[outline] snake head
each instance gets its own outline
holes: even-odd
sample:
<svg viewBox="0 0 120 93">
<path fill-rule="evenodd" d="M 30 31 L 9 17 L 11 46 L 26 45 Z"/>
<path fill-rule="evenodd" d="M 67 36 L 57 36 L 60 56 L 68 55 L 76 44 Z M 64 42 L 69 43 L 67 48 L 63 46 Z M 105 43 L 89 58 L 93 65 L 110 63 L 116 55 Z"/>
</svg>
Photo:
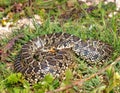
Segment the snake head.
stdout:
<svg viewBox="0 0 120 93">
<path fill-rule="evenodd" d="M 58 50 L 54 47 L 51 47 L 48 51 L 52 53 L 54 53 Z"/>
</svg>

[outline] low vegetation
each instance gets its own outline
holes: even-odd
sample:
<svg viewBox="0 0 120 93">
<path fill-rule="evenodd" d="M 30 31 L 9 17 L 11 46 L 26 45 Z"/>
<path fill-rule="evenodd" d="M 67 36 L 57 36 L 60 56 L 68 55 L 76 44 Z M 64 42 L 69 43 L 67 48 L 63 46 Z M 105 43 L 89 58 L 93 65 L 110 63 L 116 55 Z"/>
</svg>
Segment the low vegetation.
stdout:
<svg viewBox="0 0 120 93">
<path fill-rule="evenodd" d="M 8 55 L 6 56 L 4 55 L 5 58 L 1 59 L 0 64 L 0 93 L 46 93 L 44 92 L 51 93 L 86 93 L 119 93 L 120 91 L 120 70 L 119 72 L 120 66 L 119 54 L 120 50 L 120 14 L 113 15 L 110 19 L 109 14 L 114 12 L 115 10 L 115 4 L 111 3 L 109 3 L 106 5 L 102 2 L 95 6 L 87 6 L 86 4 L 82 3 L 78 3 L 78 1 L 74 0 L 70 0 L 69 1 L 65 0 L 35 0 L 32 7 L 31 5 L 23 9 L 24 11 L 29 10 L 29 11 L 22 13 L 27 17 L 32 17 L 31 14 L 36 14 L 40 15 L 44 23 L 40 26 L 35 24 L 35 30 L 30 29 L 29 26 L 26 27 L 22 29 L 14 31 L 12 35 L 6 38 L 0 40 L 1 44 L 0 45 L 0 54 L 1 56 L 4 50 Z M 79 76 L 82 78 L 78 80 L 73 80 L 74 78 L 72 73 L 71 70 L 67 70 L 66 73 L 66 79 L 61 82 L 57 79 L 54 80 L 54 78 L 52 75 L 48 75 L 41 81 L 37 84 L 35 84 L 31 86 L 28 81 L 25 80 L 23 76 L 19 73 L 15 73 L 13 67 L 14 66 L 11 66 L 15 61 L 16 56 L 19 52 L 23 44 L 24 44 L 31 39 L 36 37 L 37 36 L 46 34 L 50 33 L 54 33 L 52 32 L 65 32 L 76 35 L 84 40 L 89 39 L 95 39 L 100 40 L 109 44 L 113 47 L 114 50 L 112 55 L 111 55 L 109 60 L 102 66 L 97 66 L 89 67 L 85 61 L 78 58 L 77 57 L 78 64 L 79 62 L 78 68 Z M 11 11 L 13 4 L 15 3 L 11 1 L 13 0 L 0 0 L 0 4 L 0 5 L 4 10 L 4 12 L 0 12 L 0 17 L 2 21 L 2 17 L 7 15 Z M 13 16 L 14 20 L 18 20 L 21 16 L 21 12 L 18 12 Z M 21 0 L 21 2 L 18 1 L 20 0 L 16 0 L 16 3 L 21 3 L 21 4 L 26 1 L 25 0 Z M 9 45 L 7 44 L 11 45 L 5 49 L 3 48 Z M 22 35 L 22 38 L 19 38 L 18 35 Z M 69 2 L 72 1 L 72 2 L 71 6 Z M 4 1 L 4 4 L 2 3 L 1 2 L 2 1 Z"/>
</svg>

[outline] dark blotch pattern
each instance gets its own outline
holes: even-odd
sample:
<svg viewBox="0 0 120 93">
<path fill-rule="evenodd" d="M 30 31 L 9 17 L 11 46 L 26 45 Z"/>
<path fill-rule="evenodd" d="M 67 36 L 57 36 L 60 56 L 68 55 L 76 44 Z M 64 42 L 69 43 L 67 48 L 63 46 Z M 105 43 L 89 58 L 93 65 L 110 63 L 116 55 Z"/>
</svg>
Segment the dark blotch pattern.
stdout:
<svg viewBox="0 0 120 93">
<path fill-rule="evenodd" d="M 62 63 L 60 61 L 59 63 L 59 67 L 61 68 L 62 67 Z"/>
<path fill-rule="evenodd" d="M 46 62 L 42 62 L 41 65 L 41 69 L 46 69 L 44 68 L 48 67 Z"/>
<path fill-rule="evenodd" d="M 70 36 L 70 34 L 64 33 L 64 37 L 67 38 L 71 37 Z"/>
<path fill-rule="evenodd" d="M 28 71 L 27 69 L 27 74 L 30 74 L 31 73 L 33 68 L 31 67 L 29 67 Z"/>
<path fill-rule="evenodd" d="M 37 73 L 40 68 L 37 66 L 36 66 L 34 70 L 35 73 Z"/>
<path fill-rule="evenodd" d="M 57 55 L 56 54 L 55 59 L 63 60 L 63 56 L 61 55 Z"/>
<path fill-rule="evenodd" d="M 81 38 L 79 38 L 75 36 L 73 36 L 73 41 L 75 42 L 79 40 Z"/>
<path fill-rule="evenodd" d="M 46 74 L 51 73 L 56 78 L 57 76 L 60 80 L 61 79 L 63 78 L 58 76 L 64 76 L 65 73 L 64 73 L 67 68 L 74 69 L 73 63 L 74 64 L 76 65 L 75 61 L 74 56 L 81 57 L 79 58 L 83 59 L 89 63 L 91 62 L 92 64 L 95 63 L 95 64 L 101 62 L 105 60 L 109 57 L 113 50 L 111 46 L 103 42 L 95 40 L 87 40 L 85 41 L 80 39 L 79 37 L 66 33 L 58 32 L 60 33 L 56 33 L 40 36 L 36 38 L 31 40 L 24 45 L 23 46 L 18 56 L 14 65 L 15 70 L 16 72 L 20 72 L 26 77 L 29 82 L 37 82 L 42 79 Z M 53 48 L 54 50 L 52 51 L 48 51 Z"/>
<path fill-rule="evenodd" d="M 50 65 L 54 65 L 52 66 L 56 65 L 56 60 L 52 59 L 53 58 L 48 58 L 47 60 L 49 64 Z"/>
</svg>

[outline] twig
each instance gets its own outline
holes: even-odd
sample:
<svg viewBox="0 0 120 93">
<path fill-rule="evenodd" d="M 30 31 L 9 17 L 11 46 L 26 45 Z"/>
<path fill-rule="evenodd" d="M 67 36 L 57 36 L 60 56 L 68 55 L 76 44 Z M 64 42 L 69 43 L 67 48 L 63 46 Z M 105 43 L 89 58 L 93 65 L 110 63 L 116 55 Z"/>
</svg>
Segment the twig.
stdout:
<svg viewBox="0 0 120 93">
<path fill-rule="evenodd" d="M 78 80 L 73 82 L 72 84 L 65 87 L 62 87 L 55 90 L 46 92 L 47 93 L 56 93 L 67 90 L 68 89 L 73 88 L 75 86 L 82 86 L 84 82 L 88 81 L 89 80 L 98 75 L 102 74 L 104 72 L 110 67 L 114 65 L 118 62 L 120 61 L 120 55 L 113 63 L 98 71 L 97 73 L 93 74 L 87 78 Z"/>
<path fill-rule="evenodd" d="M 0 57 L 1 55 L 1 60 L 4 61 L 5 59 L 5 57 L 6 59 L 9 54 L 9 51 L 12 50 L 13 46 L 15 45 L 15 41 L 17 41 L 19 39 L 24 37 L 23 33 L 22 35 L 21 33 L 20 35 L 16 36 L 9 41 L 4 47 L 1 51 Z"/>
</svg>

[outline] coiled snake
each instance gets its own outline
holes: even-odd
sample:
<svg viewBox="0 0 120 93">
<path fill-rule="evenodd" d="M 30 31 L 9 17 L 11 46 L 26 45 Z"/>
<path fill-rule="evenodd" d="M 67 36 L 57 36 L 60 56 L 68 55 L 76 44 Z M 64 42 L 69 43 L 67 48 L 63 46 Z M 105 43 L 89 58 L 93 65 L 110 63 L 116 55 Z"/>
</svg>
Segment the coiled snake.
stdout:
<svg viewBox="0 0 120 93">
<path fill-rule="evenodd" d="M 37 82 L 42 79 L 45 75 L 50 73 L 56 78 L 61 78 L 63 75 L 66 69 L 71 68 L 71 69 L 75 68 L 76 64 L 75 59 L 74 61 L 74 56 L 78 56 L 82 59 L 86 60 L 86 62 L 90 62 L 90 64 L 98 62 L 104 62 L 104 60 L 106 60 L 112 52 L 112 47 L 105 43 L 97 40 L 85 40 L 87 41 L 82 40 L 76 36 L 66 33 L 58 32 L 60 33 L 56 33 L 40 36 L 34 39 L 29 41 L 28 43 L 24 44 L 20 52 L 14 65 L 15 70 L 16 72 L 20 72 L 25 76 L 28 81 L 33 82 Z"/>
</svg>

